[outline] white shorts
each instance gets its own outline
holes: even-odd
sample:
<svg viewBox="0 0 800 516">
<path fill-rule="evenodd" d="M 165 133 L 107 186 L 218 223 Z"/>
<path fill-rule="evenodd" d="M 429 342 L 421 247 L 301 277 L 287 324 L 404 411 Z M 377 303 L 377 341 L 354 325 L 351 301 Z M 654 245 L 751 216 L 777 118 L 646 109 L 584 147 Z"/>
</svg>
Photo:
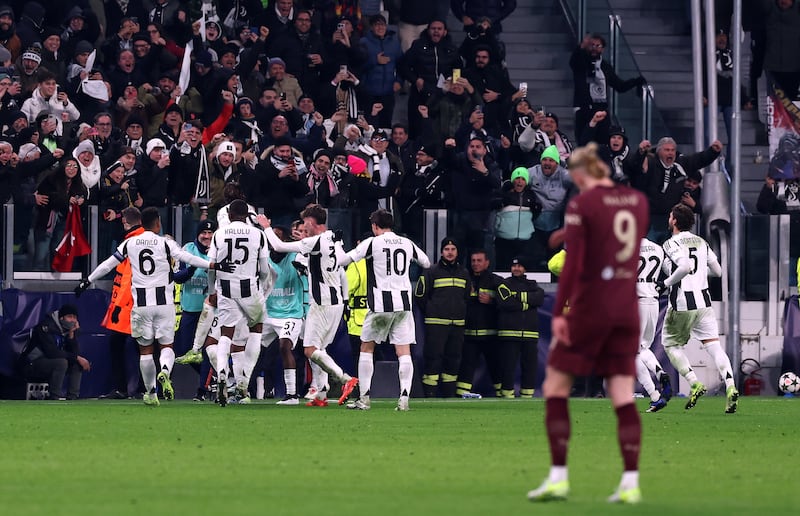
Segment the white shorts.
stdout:
<svg viewBox="0 0 800 516">
<path fill-rule="evenodd" d="M 392 345 L 406 345 L 415 343 L 416 339 L 414 318 L 412 311 L 406 311 L 379 313 L 369 311 L 365 317 L 362 329 L 361 338 L 362 342 L 371 342 L 380 343 L 388 340 Z"/>
<path fill-rule="evenodd" d="M 151 345 L 156 338 L 161 344 L 170 344 L 174 343 L 176 313 L 174 304 L 167 305 L 136 307 L 132 307 L 131 318 L 131 336 L 136 339 L 141 341 L 140 345 Z"/>
<path fill-rule="evenodd" d="M 292 350 L 295 347 L 300 337 L 303 327 L 303 319 L 287 318 L 283 319 L 275 318 L 267 318 L 264 322 L 262 332 L 262 346 L 267 347 L 276 339 L 289 339 L 292 343 Z"/>
<path fill-rule="evenodd" d="M 242 346 L 246 344 L 249 334 L 249 328 L 244 318 L 240 318 L 234 327 L 234 334 L 232 340 L 234 344 Z M 221 336 L 221 329 L 222 325 L 219 320 L 218 312 L 214 311 L 210 329 L 208 335 L 216 341 L 218 342 Z"/>
<path fill-rule="evenodd" d="M 639 300 L 640 329 L 640 350 L 645 350 L 650 348 L 653 343 L 656 331 L 660 309 L 658 302 L 655 300 Z M 655 301 L 653 302 L 643 302 L 644 301 Z"/>
<path fill-rule="evenodd" d="M 668 308 L 663 331 L 663 342 L 665 347 L 684 346 L 692 338 L 702 341 L 719 339 L 718 323 L 713 309 L 709 307 L 696 310 L 678 312 Z"/>
<path fill-rule="evenodd" d="M 243 318 L 245 318 L 248 328 L 263 321 L 265 312 L 265 301 L 262 292 L 257 292 L 247 298 L 235 299 L 228 298 L 220 295 L 217 299 L 217 311 L 220 325 L 227 327 L 234 327 Z"/>
<path fill-rule="evenodd" d="M 343 316 L 344 305 L 322 306 L 311 303 L 306 319 L 303 337 L 303 347 L 315 347 L 322 350 L 326 349 L 333 341 Z"/>
</svg>

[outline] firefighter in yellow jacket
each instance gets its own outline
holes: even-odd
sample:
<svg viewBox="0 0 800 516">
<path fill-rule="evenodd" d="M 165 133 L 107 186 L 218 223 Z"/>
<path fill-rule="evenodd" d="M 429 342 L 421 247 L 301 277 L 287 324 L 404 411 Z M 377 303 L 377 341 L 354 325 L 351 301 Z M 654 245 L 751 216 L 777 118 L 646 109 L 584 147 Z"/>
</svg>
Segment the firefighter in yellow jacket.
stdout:
<svg viewBox="0 0 800 516">
<path fill-rule="evenodd" d="M 452 397 L 456 395 L 456 383 L 459 371 L 463 344 L 467 302 L 470 294 L 469 274 L 465 268 L 458 263 L 458 247 L 456 241 L 451 238 L 445 238 L 441 244 L 441 256 L 437 264 L 425 271 L 418 281 L 415 296 L 424 313 L 425 331 L 423 389 L 426 397 L 433 397 L 437 395 L 437 386 L 442 397 Z"/>
</svg>

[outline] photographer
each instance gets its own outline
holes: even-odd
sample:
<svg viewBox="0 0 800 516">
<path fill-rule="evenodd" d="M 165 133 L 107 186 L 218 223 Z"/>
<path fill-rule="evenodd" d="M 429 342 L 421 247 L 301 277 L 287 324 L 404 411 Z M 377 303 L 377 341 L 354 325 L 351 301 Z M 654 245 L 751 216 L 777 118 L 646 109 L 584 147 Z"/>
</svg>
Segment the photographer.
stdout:
<svg viewBox="0 0 800 516">
<path fill-rule="evenodd" d="M 47 315 L 31 332 L 31 338 L 21 353 L 19 364 L 26 378 L 30 380 L 47 379 L 49 384 L 50 400 L 76 399 L 79 397 L 82 372 L 91 370 L 91 363 L 80 354 L 79 345 L 76 335 L 80 327 L 76 307 L 66 303 L 59 310 Z M 68 372 L 69 378 L 67 397 L 63 396 L 62 390 L 64 379 Z"/>
</svg>

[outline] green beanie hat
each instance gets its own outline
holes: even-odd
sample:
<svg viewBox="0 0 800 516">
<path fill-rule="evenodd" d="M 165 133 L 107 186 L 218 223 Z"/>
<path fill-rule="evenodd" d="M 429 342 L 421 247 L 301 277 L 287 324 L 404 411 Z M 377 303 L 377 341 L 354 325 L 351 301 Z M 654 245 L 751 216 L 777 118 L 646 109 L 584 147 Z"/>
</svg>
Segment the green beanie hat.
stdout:
<svg viewBox="0 0 800 516">
<path fill-rule="evenodd" d="M 560 160 L 561 162 L 559 151 L 555 145 L 551 145 L 544 150 L 541 155 L 540 161 L 546 159 L 544 158 L 549 158 L 556 162 L 560 164 Z"/>
<path fill-rule="evenodd" d="M 519 167 L 514 169 L 512 173 L 510 179 L 513 183 L 517 178 L 521 178 L 525 180 L 526 184 L 529 183 L 529 174 L 527 168 L 523 167 Z"/>
</svg>

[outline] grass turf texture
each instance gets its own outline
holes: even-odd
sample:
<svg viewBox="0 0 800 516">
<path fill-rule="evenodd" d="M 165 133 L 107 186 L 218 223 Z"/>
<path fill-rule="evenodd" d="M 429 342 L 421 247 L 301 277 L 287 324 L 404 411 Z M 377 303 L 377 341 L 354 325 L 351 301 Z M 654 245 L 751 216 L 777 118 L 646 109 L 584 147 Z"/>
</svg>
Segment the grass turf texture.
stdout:
<svg viewBox="0 0 800 516">
<path fill-rule="evenodd" d="M 641 468 L 644 502 L 638 507 L 609 506 L 604 501 L 617 485 L 621 468 L 613 413 L 607 400 L 571 400 L 572 440 L 569 458 L 572 493 L 568 502 L 534 506 L 524 496 L 546 476 L 549 462 L 541 400 L 412 401 L 410 413 L 395 413 L 391 401 L 374 401 L 370 412 L 354 412 L 339 408 L 276 407 L 272 402 L 221 408 L 210 403 L 164 402 L 157 408 L 146 407 L 140 401 L 0 402 L 0 433 L 4 444 L 0 459 L 0 502 L 4 514 L 279 514 L 620 514 L 767 514 L 798 507 L 800 496 L 793 473 L 798 457 L 797 425 L 800 400 L 742 398 L 738 415 L 723 415 L 724 397 L 706 397 L 688 413 L 679 398 L 659 414 L 642 414 L 644 438 Z M 643 412 L 647 401 L 637 400 Z"/>
</svg>

